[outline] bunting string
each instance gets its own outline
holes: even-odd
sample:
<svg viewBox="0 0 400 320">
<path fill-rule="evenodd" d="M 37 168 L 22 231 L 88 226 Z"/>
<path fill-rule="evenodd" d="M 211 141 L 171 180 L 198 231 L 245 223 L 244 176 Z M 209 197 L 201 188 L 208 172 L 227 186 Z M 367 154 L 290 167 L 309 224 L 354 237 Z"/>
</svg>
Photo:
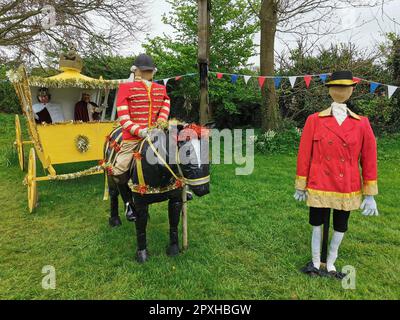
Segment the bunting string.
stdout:
<svg viewBox="0 0 400 320">
<path fill-rule="evenodd" d="M 231 83 L 236 84 L 239 78 L 243 77 L 245 84 L 248 84 L 249 80 L 253 78 L 257 78 L 260 89 L 264 86 L 266 79 L 274 79 L 274 84 L 277 89 L 280 88 L 283 79 L 288 79 L 290 84 L 293 89 L 296 84 L 297 79 L 303 79 L 307 89 L 310 87 L 313 78 L 317 78 L 324 83 L 327 81 L 331 73 L 313 74 L 306 75 L 284 76 L 264 76 L 248 75 L 232 73 L 228 73 L 213 71 L 209 71 L 209 74 L 216 76 L 217 79 L 221 80 L 226 76 L 230 77 Z M 370 93 L 375 93 L 378 88 L 382 86 L 387 88 L 388 98 L 390 99 L 399 87 L 397 86 L 385 84 L 365 79 L 364 78 L 354 77 L 353 80 L 358 84 L 362 82 L 369 83 L 370 87 Z M 162 82 L 167 86 L 168 81 L 172 79 L 179 80 L 185 77 L 196 76 L 198 73 L 190 73 L 188 74 L 167 78 L 160 80 L 156 80 L 156 82 Z"/>
<path fill-rule="evenodd" d="M 293 89 L 298 79 L 303 79 L 307 89 L 309 88 L 313 79 L 317 78 L 324 83 L 326 82 L 331 73 L 327 73 L 306 75 L 283 76 L 279 75 L 275 76 L 265 76 L 249 75 L 230 73 L 226 73 L 213 71 L 209 71 L 209 74 L 216 76 L 217 79 L 221 80 L 226 76 L 230 77 L 231 83 L 236 84 L 239 78 L 243 77 L 245 84 L 248 84 L 252 78 L 256 78 L 261 89 L 264 85 L 266 79 L 274 79 L 274 84 L 277 89 L 280 88 L 283 79 L 288 79 L 290 84 Z M 379 87 L 386 87 L 387 89 L 388 98 L 390 99 L 399 88 L 398 86 L 390 85 L 377 82 L 358 77 L 354 77 L 353 80 L 358 84 L 362 82 L 369 84 L 370 88 L 370 93 L 374 94 Z M 187 74 L 179 75 L 162 79 L 156 80 L 154 82 L 162 82 L 166 86 L 171 79 L 178 81 L 186 77 L 190 77 L 197 76 L 197 73 L 189 73 Z M 1 79 L 0 81 L 2 82 L 9 81 Z"/>
</svg>

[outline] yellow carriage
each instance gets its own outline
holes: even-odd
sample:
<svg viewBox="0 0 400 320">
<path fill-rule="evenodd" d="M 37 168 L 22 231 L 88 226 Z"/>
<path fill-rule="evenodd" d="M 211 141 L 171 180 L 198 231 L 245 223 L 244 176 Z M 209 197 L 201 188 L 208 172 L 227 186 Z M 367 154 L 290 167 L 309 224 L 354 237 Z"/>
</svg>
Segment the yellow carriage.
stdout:
<svg viewBox="0 0 400 320">
<path fill-rule="evenodd" d="M 103 168 L 100 164 L 79 172 L 58 175 L 53 165 L 98 160 L 103 159 L 103 149 L 105 138 L 117 124 L 115 120 L 116 113 L 115 98 L 111 113 L 106 121 L 106 116 L 108 107 L 107 103 L 110 91 L 116 89 L 121 80 L 107 80 L 91 78 L 81 74 L 82 62 L 79 56 L 70 54 L 60 56 L 60 74 L 48 78 L 34 77 L 28 78 L 25 68 L 21 66 L 18 70 L 10 72 L 9 77 L 13 84 L 21 105 L 22 110 L 25 117 L 30 138 L 29 142 L 23 140 L 20 119 L 18 115 L 15 116 L 16 137 L 15 144 L 18 154 L 19 164 L 22 171 L 25 167 L 24 152 L 24 145 L 33 145 L 29 152 L 27 174 L 24 181 L 28 190 L 28 205 L 30 213 L 37 205 L 38 195 L 36 182 L 48 180 L 62 180 L 78 178 L 84 176 L 103 173 Z M 48 88 L 51 92 L 51 100 L 59 106 L 57 120 L 50 123 L 36 123 L 32 98 L 37 96 L 38 90 L 43 87 Z M 74 109 L 83 92 L 90 94 L 94 102 L 103 106 L 101 114 L 96 121 L 83 122 L 74 120 Z M 38 157 L 47 175 L 40 177 L 36 177 L 36 156 Z"/>
</svg>

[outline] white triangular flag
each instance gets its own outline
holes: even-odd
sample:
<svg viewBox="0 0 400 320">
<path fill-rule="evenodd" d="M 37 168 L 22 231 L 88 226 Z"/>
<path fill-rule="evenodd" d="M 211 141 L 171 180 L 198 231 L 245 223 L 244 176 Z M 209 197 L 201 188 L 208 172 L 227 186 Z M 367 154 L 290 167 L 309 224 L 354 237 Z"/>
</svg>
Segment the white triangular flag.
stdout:
<svg viewBox="0 0 400 320">
<path fill-rule="evenodd" d="M 245 74 L 244 79 L 245 83 L 247 84 L 249 80 L 251 77 L 252 76 L 246 76 Z"/>
<path fill-rule="evenodd" d="M 168 79 L 163 79 L 164 85 L 165 86 L 166 86 L 170 78 L 166 78 Z"/>
<path fill-rule="evenodd" d="M 294 87 L 297 77 L 298 76 L 292 76 L 288 78 L 290 79 L 289 80 L 292 88 Z"/>
<path fill-rule="evenodd" d="M 389 85 L 387 86 L 388 88 L 388 98 L 390 99 L 395 92 L 398 88 L 399 87 Z"/>
</svg>

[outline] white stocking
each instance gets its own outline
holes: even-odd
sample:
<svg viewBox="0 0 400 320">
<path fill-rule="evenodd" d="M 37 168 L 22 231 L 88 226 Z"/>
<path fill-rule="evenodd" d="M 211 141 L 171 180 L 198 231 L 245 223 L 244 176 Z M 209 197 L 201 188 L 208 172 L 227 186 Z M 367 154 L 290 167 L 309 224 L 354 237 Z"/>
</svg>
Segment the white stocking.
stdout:
<svg viewBox="0 0 400 320">
<path fill-rule="evenodd" d="M 338 250 L 344 236 L 344 233 L 336 231 L 334 231 L 331 241 L 327 261 L 327 270 L 328 272 L 332 271 L 336 271 L 334 264 L 338 256 Z"/>
<path fill-rule="evenodd" d="M 321 261 L 320 262 L 321 248 L 321 242 L 322 226 L 313 226 L 312 239 L 311 243 L 312 255 L 312 261 L 315 268 L 319 269 Z"/>
</svg>

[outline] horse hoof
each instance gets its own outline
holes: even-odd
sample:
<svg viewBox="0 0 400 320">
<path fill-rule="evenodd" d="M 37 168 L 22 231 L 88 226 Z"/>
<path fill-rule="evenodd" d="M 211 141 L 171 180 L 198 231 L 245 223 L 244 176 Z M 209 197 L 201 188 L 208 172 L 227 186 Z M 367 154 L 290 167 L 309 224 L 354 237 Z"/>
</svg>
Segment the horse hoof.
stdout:
<svg viewBox="0 0 400 320">
<path fill-rule="evenodd" d="M 109 220 L 109 225 L 112 227 L 117 227 L 121 225 L 122 225 L 122 224 L 121 220 L 119 216 L 114 216 L 116 217 L 110 217 Z"/>
<path fill-rule="evenodd" d="M 138 250 L 136 253 L 136 261 L 139 263 L 143 263 L 147 261 L 148 259 L 148 254 L 147 249 L 143 249 L 145 250 Z"/>
<path fill-rule="evenodd" d="M 171 257 L 179 255 L 179 248 L 178 244 L 171 244 L 173 245 L 168 245 L 167 247 L 166 254 Z"/>
</svg>

